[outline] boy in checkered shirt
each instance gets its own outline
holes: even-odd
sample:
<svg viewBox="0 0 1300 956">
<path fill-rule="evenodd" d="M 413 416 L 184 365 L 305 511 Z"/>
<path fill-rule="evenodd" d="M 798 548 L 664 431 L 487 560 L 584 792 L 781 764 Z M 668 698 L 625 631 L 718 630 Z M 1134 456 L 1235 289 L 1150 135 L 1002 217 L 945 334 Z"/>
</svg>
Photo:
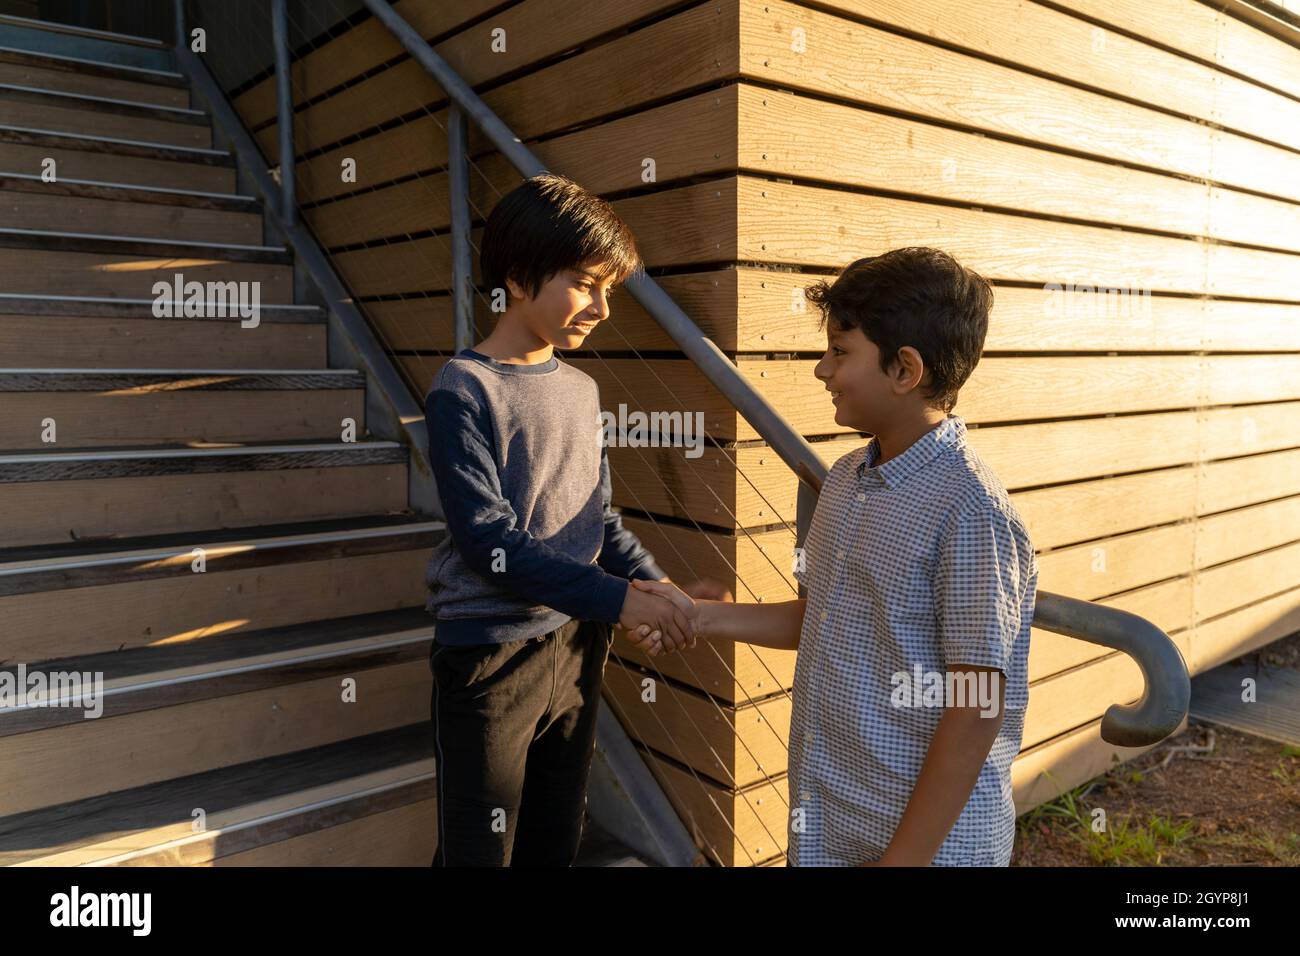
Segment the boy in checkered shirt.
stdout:
<svg viewBox="0 0 1300 956">
<path fill-rule="evenodd" d="M 670 597 L 692 618 L 695 636 L 798 650 L 790 736 L 788 858 L 790 865 L 1008 865 L 1016 828 L 1009 768 L 1020 746 L 1027 695 L 1027 661 L 1038 574 L 1032 542 L 1002 483 L 967 442 L 965 423 L 951 409 L 983 350 L 993 292 L 985 280 L 937 249 L 907 248 L 853 262 L 830 284 L 822 281 L 807 291 L 827 323 L 828 347 L 814 373 L 831 394 L 837 424 L 874 435 L 870 443 L 838 459 L 826 478 L 795 575 L 807 588 L 807 597 L 785 603 L 740 605 L 691 600 L 667 583 L 634 581 L 634 586 Z"/>
</svg>

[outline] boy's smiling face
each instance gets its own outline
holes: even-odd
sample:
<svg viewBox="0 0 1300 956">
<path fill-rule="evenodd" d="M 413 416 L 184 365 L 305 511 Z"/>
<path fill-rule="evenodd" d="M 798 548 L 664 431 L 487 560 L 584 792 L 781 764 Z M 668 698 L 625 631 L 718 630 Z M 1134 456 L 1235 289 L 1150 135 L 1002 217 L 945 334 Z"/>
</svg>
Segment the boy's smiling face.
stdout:
<svg viewBox="0 0 1300 956">
<path fill-rule="evenodd" d="M 923 362 L 915 348 L 906 345 L 899 353 L 899 360 L 892 364 L 889 371 L 882 370 L 880 363 L 880 348 L 857 327 L 842 330 L 829 320 L 826 326 L 829 346 L 813 371 L 831 394 L 835 407 L 835 423 L 859 431 L 877 434 L 882 428 L 887 430 L 900 414 L 901 403 L 917 401 L 910 382 L 918 368 L 923 368 Z"/>
<path fill-rule="evenodd" d="M 602 263 L 588 263 L 557 272 L 544 283 L 536 297 L 528 298 L 527 291 L 512 279 L 508 281 L 512 310 L 518 310 L 518 317 L 530 332 L 544 343 L 560 349 L 578 348 L 599 323 L 609 317 L 608 295 L 613 284 L 613 276 L 603 275 Z"/>
</svg>

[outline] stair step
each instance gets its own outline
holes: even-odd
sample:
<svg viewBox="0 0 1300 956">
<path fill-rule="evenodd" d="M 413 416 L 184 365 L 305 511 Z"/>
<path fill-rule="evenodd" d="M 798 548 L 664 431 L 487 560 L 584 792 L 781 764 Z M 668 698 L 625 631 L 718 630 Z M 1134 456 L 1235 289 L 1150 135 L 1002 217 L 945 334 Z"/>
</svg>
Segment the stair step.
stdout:
<svg viewBox="0 0 1300 956">
<path fill-rule="evenodd" d="M 10 547 L 184 532 L 196 533 L 215 528 L 246 528 L 269 523 L 404 512 L 407 504 L 407 450 L 397 442 L 326 443 L 65 453 L 33 452 L 0 456 L 0 512 L 12 516 L 6 523 L 5 544 Z"/>
<path fill-rule="evenodd" d="M 162 256 L 171 255 L 174 259 L 178 252 L 189 258 L 209 257 L 230 261 L 281 264 L 291 264 L 291 255 L 284 247 L 249 244 L 202 242 L 154 237 L 136 237 L 107 234 L 0 227 L 0 246 L 24 249 L 48 249 L 79 252 L 105 252 L 115 255 Z"/>
<path fill-rule="evenodd" d="M 203 111 L 174 107 L 166 107 L 134 101 L 59 92 L 10 84 L 0 84 L 0 124 L 156 142 L 168 145 L 207 148 L 212 146 L 210 119 Z"/>
<path fill-rule="evenodd" d="M 293 300 L 292 255 L 282 247 L 193 242 L 43 230 L 0 228 L 0 244 L 7 269 L 5 291 L 12 294 L 40 295 L 73 291 L 80 295 L 153 299 L 155 282 L 173 284 L 176 274 L 182 274 L 185 282 L 259 282 L 261 302 L 288 302 Z"/>
<path fill-rule="evenodd" d="M 0 388 L 5 414 L 0 417 L 0 448 L 11 450 L 35 449 L 66 451 L 107 446 L 271 442 L 300 439 L 339 440 L 347 418 L 354 422 L 358 439 L 364 435 L 365 377 L 355 370 L 197 369 L 144 370 L 132 369 L 0 369 Z M 46 430 L 52 420 L 54 442 L 46 442 Z"/>
<path fill-rule="evenodd" d="M 192 701 L 230 696 L 294 681 L 314 679 L 337 670 L 427 658 L 435 624 L 423 607 L 350 616 L 244 633 L 216 636 L 194 643 L 133 648 L 23 665 L 28 674 L 57 672 L 99 675 L 100 685 L 81 692 L 66 689 L 34 691 L 23 705 L 0 706 L 0 738 L 83 723 L 85 708 L 102 706 L 101 719 L 154 710 Z M 17 676 L 17 664 L 0 666 L 12 681 Z"/>
<path fill-rule="evenodd" d="M 188 83 L 180 73 L 150 71 L 75 57 L 19 49 L 0 45 L 0 83 L 40 88 L 60 92 L 90 94 L 165 106 L 188 107 L 190 101 Z"/>
<path fill-rule="evenodd" d="M 43 173 L 45 158 L 54 158 L 58 176 L 87 179 L 95 178 L 124 183 L 231 193 L 236 189 L 236 171 L 233 156 L 226 151 L 191 149 L 142 141 L 59 132 L 36 128 L 0 125 L 0 170 L 36 174 Z"/>
<path fill-rule="evenodd" d="M 150 298 L 105 297 L 43 294 L 0 293 L 0 315 L 154 320 L 179 324 L 187 321 L 182 317 L 155 316 L 153 312 L 154 300 Z M 311 325 L 324 324 L 325 312 L 321 307 L 309 304 L 276 304 L 263 302 L 260 306 L 261 323 Z M 219 323 L 238 323 L 239 316 L 220 316 L 205 314 L 203 321 Z M 219 303 L 211 302 L 204 305 L 205 313 L 216 308 Z"/>
<path fill-rule="evenodd" d="M 56 368 L 69 367 L 96 369 L 130 366 L 143 369 L 216 364 L 230 368 L 255 367 L 271 363 L 280 368 L 311 369 L 327 365 L 327 329 L 324 311 L 315 306 L 260 304 L 258 326 L 242 327 L 243 319 L 219 302 L 204 303 L 202 317 L 153 316 L 154 300 L 79 296 L 28 295 L 0 293 L 0 367 Z"/>
<path fill-rule="evenodd" d="M 424 574 L 433 547 L 445 534 L 445 524 L 409 515 L 384 515 L 236 529 L 167 534 L 124 540 L 78 542 L 0 549 L 0 661 L 12 663 L 50 660 L 139 647 L 202 641 L 215 636 L 401 608 L 423 607 L 426 597 Z"/>
<path fill-rule="evenodd" d="M 49 682 L 28 692 L 24 704 L 0 708 L 0 761 L 25 768 L 21 780 L 10 779 L 0 796 L 0 816 L 44 807 L 50 795 L 49 781 L 57 778 L 60 799 L 73 801 L 401 727 L 428 718 L 432 686 L 428 663 L 434 624 L 422 611 L 423 621 L 408 615 L 405 626 L 395 631 L 384 619 L 355 622 L 319 621 L 288 634 L 250 634 L 205 641 L 210 657 L 177 661 L 171 648 L 152 648 L 152 659 L 137 654 L 131 664 L 149 668 L 123 673 L 112 665 L 113 653 L 34 666 L 8 665 L 9 679 L 31 689 L 33 676 Z M 77 766 L 77 775 L 59 772 Z"/>
<path fill-rule="evenodd" d="M 174 60 L 169 46 L 157 40 L 97 30 L 49 21 L 0 14 L 0 45 L 12 48 L 86 59 L 96 62 L 153 71 L 173 72 Z"/>
<path fill-rule="evenodd" d="M 119 792 L 0 818 L 0 865 L 428 865 L 436 846 L 436 793 L 431 736 L 424 722 L 372 735 Z M 195 833 L 194 809 L 203 808 L 206 826 Z"/>
<path fill-rule="evenodd" d="M 0 172 L 0 213 L 10 228 L 77 231 L 126 237 L 150 238 L 161 236 L 184 241 L 255 245 L 261 242 L 263 230 L 261 203 L 254 197 L 59 177 L 56 181 L 46 182 L 40 175 Z"/>
</svg>

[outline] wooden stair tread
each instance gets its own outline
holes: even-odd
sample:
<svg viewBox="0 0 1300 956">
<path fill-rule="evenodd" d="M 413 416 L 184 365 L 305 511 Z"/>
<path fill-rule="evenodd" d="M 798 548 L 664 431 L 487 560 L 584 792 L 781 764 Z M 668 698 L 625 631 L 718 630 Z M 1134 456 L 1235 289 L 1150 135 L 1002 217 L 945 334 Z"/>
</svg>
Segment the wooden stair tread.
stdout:
<svg viewBox="0 0 1300 956">
<path fill-rule="evenodd" d="M 165 71 L 99 61 L 53 53 L 0 45 L 0 62 L 55 69 L 59 69 L 91 75 L 176 88 L 188 88 L 188 82 L 182 73 L 171 71 Z"/>
<path fill-rule="evenodd" d="M 0 592 L 5 576 L 51 571 L 76 565 L 83 560 L 104 564 L 119 563 L 129 564 L 151 554 L 164 554 L 201 547 L 212 549 L 238 547 L 246 549 L 245 556 L 272 553 L 282 548 L 298 551 L 333 541 L 360 542 L 390 538 L 389 547 L 400 547 L 445 531 L 445 523 L 414 514 L 399 514 L 341 518 L 259 526 L 252 528 L 215 529 L 205 532 L 189 532 L 116 539 L 107 541 L 89 541 L 0 549 Z"/>
<path fill-rule="evenodd" d="M 162 321 L 243 321 L 240 315 L 170 316 L 154 316 L 154 299 L 83 296 L 45 295 L 28 293 L 0 293 L 0 314 L 7 314 L 147 319 Z M 259 318 L 261 322 L 324 324 L 326 320 L 325 311 L 318 306 L 280 303 L 276 304 L 260 303 Z"/>
<path fill-rule="evenodd" d="M 177 206 L 200 209 L 216 209 L 254 214 L 261 212 L 261 201 L 252 196 L 78 179 L 61 178 L 54 182 L 47 182 L 38 175 L 0 171 L 0 191 L 32 193 L 61 196 L 99 199 L 121 202 Z"/>
<path fill-rule="evenodd" d="M 291 254 L 283 247 L 203 242 L 162 238 L 146 238 L 48 230 L 0 228 L 0 247 L 54 250 L 58 251 L 104 253 L 123 255 L 155 256 L 175 258 L 178 253 L 210 259 L 287 265 L 292 262 Z"/>
<path fill-rule="evenodd" d="M 88 28 L 55 21 L 28 18 L 9 14 L 0 14 L 0 43 L 8 47 L 87 59 L 97 63 L 120 64 L 165 73 L 174 72 L 177 64 L 171 44 L 153 38 L 141 37 Z"/>
<path fill-rule="evenodd" d="M 408 608 L 258 630 L 210 635 L 184 643 L 132 648 L 24 664 L 28 675 L 36 671 L 102 675 L 102 685 L 93 688 L 101 708 L 100 720 L 324 678 L 332 675 L 355 676 L 367 670 L 428 658 L 436 622 L 421 608 Z M 0 738 L 85 722 L 83 702 L 75 696 L 54 707 L 39 695 L 27 705 L 0 708 Z M 0 669 L 18 675 L 18 664 L 9 664 Z"/>
<path fill-rule="evenodd" d="M 298 444 L 252 444 L 229 448 L 187 449 L 140 449 L 51 453 L 38 450 L 0 455 L 0 484 L 35 481 L 81 480 L 241 471 L 344 467 L 373 464 L 407 463 L 407 451 L 399 442 L 306 442 Z"/>
<path fill-rule="evenodd" d="M 100 152 L 132 157 L 233 167 L 236 163 L 234 156 L 226 150 L 183 146 L 145 141 L 7 125 L 0 125 L 0 142 Z"/>
<path fill-rule="evenodd" d="M 162 51 L 169 50 L 168 45 L 157 39 L 90 28 L 68 23 L 29 18 L 8 14 L 0 14 L 0 26 L 5 26 L 79 36 L 114 43 L 146 47 Z"/>
<path fill-rule="evenodd" d="M 45 856 L 100 844 L 131 834 L 136 845 L 149 846 L 151 832 L 158 842 L 189 834 L 194 807 L 206 811 L 210 831 L 216 823 L 228 827 L 266 813 L 273 802 L 282 810 L 320 798 L 313 791 L 333 785 L 347 793 L 347 782 L 378 774 L 401 777 L 402 768 L 409 768 L 411 778 L 432 773 L 433 743 L 428 724 L 420 723 L 380 733 L 67 803 L 0 818 L 0 865 L 26 864 Z M 104 852 L 120 852 L 120 845 Z"/>
<path fill-rule="evenodd" d="M 29 664 L 29 669 L 57 665 L 59 669 L 103 673 L 105 682 L 138 680 L 147 676 L 199 667 L 218 669 L 235 661 L 267 655 L 282 651 L 296 651 L 372 637 L 433 629 L 434 620 L 423 607 L 414 607 L 368 613 L 247 631 L 227 632 L 194 641 L 104 652 Z M 12 671 L 14 664 L 0 669 Z"/>
<path fill-rule="evenodd" d="M 289 390 L 364 389 L 364 374 L 357 370 L 247 369 L 4 369 L 0 368 L 0 392 L 36 392 L 97 391 L 183 384 L 186 391 L 261 390 Z"/>
<path fill-rule="evenodd" d="M 210 126 L 210 118 L 204 111 L 186 107 L 165 106 L 151 103 L 52 90 L 15 84 L 0 83 L 0 99 L 9 101 L 32 102 L 67 109 L 84 109 L 130 117 L 163 120 L 185 125 Z"/>
</svg>

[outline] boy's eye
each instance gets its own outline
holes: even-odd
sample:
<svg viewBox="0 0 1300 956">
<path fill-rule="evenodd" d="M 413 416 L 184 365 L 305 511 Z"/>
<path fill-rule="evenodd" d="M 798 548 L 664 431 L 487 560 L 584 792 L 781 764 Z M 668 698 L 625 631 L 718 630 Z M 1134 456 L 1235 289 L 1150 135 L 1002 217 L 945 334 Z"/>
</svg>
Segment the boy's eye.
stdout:
<svg viewBox="0 0 1300 956">
<path fill-rule="evenodd" d="M 838 347 L 831 346 L 831 352 L 836 355 L 844 354 L 844 350 Z"/>
</svg>

